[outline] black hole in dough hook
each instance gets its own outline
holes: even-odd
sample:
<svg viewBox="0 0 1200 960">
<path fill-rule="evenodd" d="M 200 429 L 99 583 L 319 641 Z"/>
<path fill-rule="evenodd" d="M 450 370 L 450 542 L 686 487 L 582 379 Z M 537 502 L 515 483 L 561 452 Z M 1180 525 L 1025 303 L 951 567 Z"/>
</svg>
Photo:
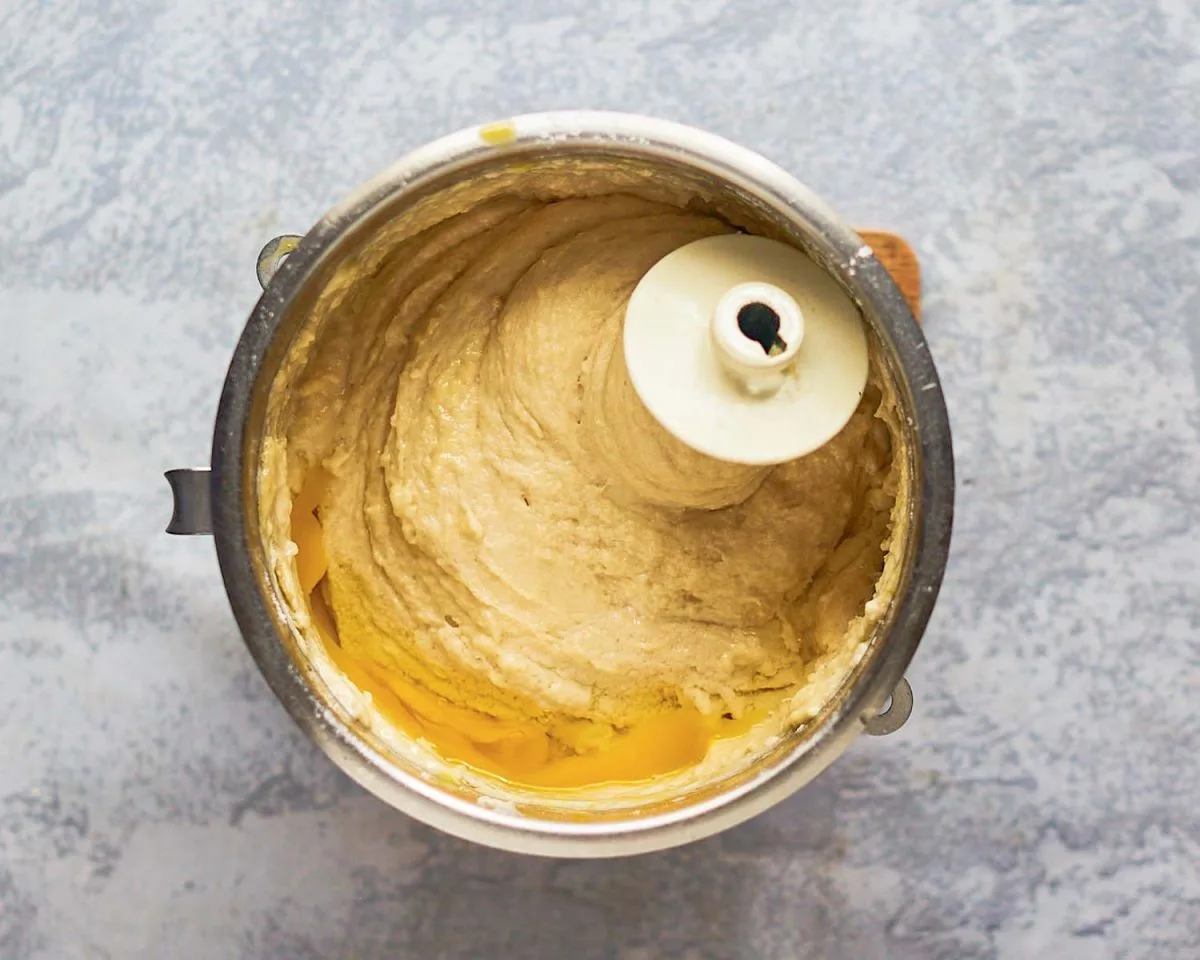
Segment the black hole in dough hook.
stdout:
<svg viewBox="0 0 1200 960">
<path fill-rule="evenodd" d="M 737 319 L 739 330 L 744 336 L 760 345 L 767 356 L 776 355 L 787 348 L 786 342 L 779 336 L 780 318 L 777 312 L 767 304 L 757 301 L 746 304 L 739 309 Z"/>
</svg>

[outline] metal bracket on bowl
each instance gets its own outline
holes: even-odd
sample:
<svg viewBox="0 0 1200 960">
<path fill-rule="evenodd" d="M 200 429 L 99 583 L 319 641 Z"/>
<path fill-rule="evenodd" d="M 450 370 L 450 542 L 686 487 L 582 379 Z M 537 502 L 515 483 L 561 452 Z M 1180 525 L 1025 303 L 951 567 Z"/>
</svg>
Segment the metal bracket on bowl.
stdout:
<svg viewBox="0 0 1200 960">
<path fill-rule="evenodd" d="M 171 487 L 173 498 L 173 514 L 165 532 L 175 535 L 211 535 L 213 531 L 211 501 L 211 470 L 206 468 L 194 469 L 176 469 L 167 471 L 164 475 Z"/>
<path fill-rule="evenodd" d="M 274 275 L 285 258 L 297 249 L 302 239 L 300 235 L 282 235 L 267 242 L 258 255 L 256 263 L 256 274 L 261 287 L 265 290 Z"/>
<path fill-rule="evenodd" d="M 863 719 L 864 728 L 866 733 L 873 736 L 886 736 L 899 730 L 911 716 L 914 700 L 911 686 L 905 678 L 901 678 L 894 689 L 886 709 L 872 717 Z"/>
</svg>

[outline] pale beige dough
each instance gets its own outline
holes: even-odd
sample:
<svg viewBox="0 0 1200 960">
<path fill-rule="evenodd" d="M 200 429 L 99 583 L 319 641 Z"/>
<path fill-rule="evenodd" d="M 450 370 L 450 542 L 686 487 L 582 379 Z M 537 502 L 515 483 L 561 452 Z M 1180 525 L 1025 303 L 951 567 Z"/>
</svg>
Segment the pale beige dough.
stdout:
<svg viewBox="0 0 1200 960">
<path fill-rule="evenodd" d="M 582 722 L 598 740 L 646 715 L 686 702 L 706 713 L 740 714 L 769 691 L 799 692 L 817 670 L 828 696 L 830 662 L 844 674 L 874 619 L 863 613 L 883 569 L 896 495 L 893 410 L 874 377 L 856 414 L 834 441 L 807 457 L 772 469 L 721 464 L 687 449 L 660 429 L 633 394 L 621 359 L 621 322 L 629 293 L 652 264 L 684 243 L 733 229 L 720 219 L 629 196 L 614 195 L 553 202 L 501 198 L 432 227 L 400 245 L 370 283 L 372 297 L 350 297 L 343 316 L 319 334 L 292 389 L 292 418 L 276 449 L 293 487 L 317 463 L 334 478 L 320 510 L 330 564 L 326 588 L 345 647 L 359 656 L 500 718 L 537 714 Z"/>
</svg>

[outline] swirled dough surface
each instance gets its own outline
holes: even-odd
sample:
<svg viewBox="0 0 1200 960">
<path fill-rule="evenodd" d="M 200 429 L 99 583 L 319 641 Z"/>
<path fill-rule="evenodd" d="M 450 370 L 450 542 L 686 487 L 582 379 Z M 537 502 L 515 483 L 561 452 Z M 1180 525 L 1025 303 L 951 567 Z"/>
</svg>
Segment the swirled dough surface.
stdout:
<svg viewBox="0 0 1200 960">
<path fill-rule="evenodd" d="M 309 559 L 306 577 L 340 663 L 356 665 L 355 677 L 387 690 L 416 717 L 529 770 L 561 758 L 602 753 L 639 725 L 669 716 L 699 717 L 710 734 L 800 692 L 813 669 L 857 639 L 883 565 L 895 493 L 891 430 L 874 382 L 851 421 L 831 443 L 801 460 L 768 469 L 723 464 L 691 451 L 665 433 L 642 407 L 628 382 L 621 353 L 622 314 L 632 289 L 653 263 L 687 242 L 732 229 L 721 219 L 630 196 L 610 195 L 553 202 L 497 199 L 409 238 L 377 269 L 367 296 L 349 298 L 340 317 L 318 334 L 292 390 L 290 426 L 277 447 L 284 499 L 309 496 L 300 519 L 280 508 L 277 536 L 299 541 L 314 505 L 325 556 Z"/>
</svg>

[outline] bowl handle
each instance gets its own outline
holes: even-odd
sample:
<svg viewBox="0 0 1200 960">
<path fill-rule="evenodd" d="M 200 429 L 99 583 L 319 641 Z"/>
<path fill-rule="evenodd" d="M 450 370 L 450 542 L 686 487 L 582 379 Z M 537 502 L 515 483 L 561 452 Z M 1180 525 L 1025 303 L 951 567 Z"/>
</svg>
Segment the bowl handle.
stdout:
<svg viewBox="0 0 1200 960">
<path fill-rule="evenodd" d="M 873 736 L 886 736 L 899 730 L 906 722 L 912 713 L 914 701 L 911 686 L 905 678 L 901 678 L 894 689 L 886 709 L 874 716 L 863 720 L 865 732 Z"/>
<path fill-rule="evenodd" d="M 267 242 L 258 255 L 256 263 L 256 275 L 261 287 L 265 290 L 274 275 L 285 258 L 297 249 L 302 239 L 300 235 L 281 235 Z"/>
</svg>

